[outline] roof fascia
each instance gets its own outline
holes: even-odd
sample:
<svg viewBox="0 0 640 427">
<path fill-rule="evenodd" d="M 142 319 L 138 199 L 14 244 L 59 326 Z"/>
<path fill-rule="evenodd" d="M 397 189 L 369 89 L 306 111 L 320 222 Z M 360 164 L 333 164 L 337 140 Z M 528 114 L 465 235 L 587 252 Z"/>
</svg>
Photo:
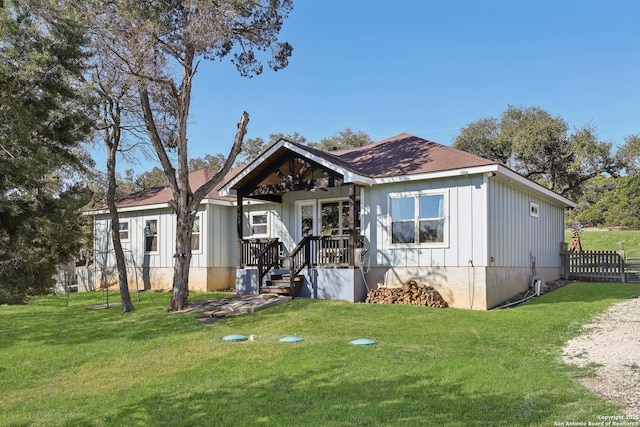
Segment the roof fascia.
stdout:
<svg viewBox="0 0 640 427">
<path fill-rule="evenodd" d="M 375 179 L 375 185 L 403 182 L 455 177 L 463 175 L 488 174 L 496 174 L 490 176 L 501 176 L 512 184 L 515 183 L 520 187 L 539 194 L 541 197 L 563 205 L 567 207 L 575 208 L 577 205 L 572 201 L 520 175 L 506 167 L 496 163 L 496 164 L 474 167 L 433 172 L 429 173 L 379 178 Z"/>
<path fill-rule="evenodd" d="M 541 194 L 542 197 L 563 205 L 569 208 L 576 208 L 577 204 L 561 195 L 554 192 L 539 184 L 528 179 L 506 167 L 501 165 L 499 165 L 498 173 L 508 179 L 510 183 L 521 187 L 525 187 Z"/>
<path fill-rule="evenodd" d="M 137 212 L 149 210 L 172 209 L 169 203 L 155 203 L 157 204 L 142 205 L 118 208 L 118 212 L 120 213 Z M 237 204 L 233 201 L 229 201 L 213 199 L 203 199 L 199 205 L 218 205 L 220 206 L 233 207 Z M 99 210 L 87 211 L 82 214 L 90 216 L 95 216 L 109 214 L 109 209 L 101 209 Z"/>
<path fill-rule="evenodd" d="M 416 181 L 432 179 L 456 177 L 456 176 L 496 172 L 498 171 L 499 164 L 492 164 L 490 165 L 458 169 L 439 171 L 419 174 L 394 176 L 378 178 L 375 179 L 375 184 L 385 184 L 409 181 Z"/>
</svg>

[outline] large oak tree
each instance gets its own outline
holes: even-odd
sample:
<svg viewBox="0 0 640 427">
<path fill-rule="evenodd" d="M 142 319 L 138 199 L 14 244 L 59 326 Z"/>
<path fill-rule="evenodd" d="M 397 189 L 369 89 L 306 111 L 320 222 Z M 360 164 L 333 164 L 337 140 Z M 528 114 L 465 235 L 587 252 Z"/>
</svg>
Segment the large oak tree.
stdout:
<svg viewBox="0 0 640 427">
<path fill-rule="evenodd" d="M 188 299 L 188 280 L 191 258 L 191 234 L 195 216 L 201 200 L 228 172 L 241 149 L 249 119 L 246 111 L 240 118 L 233 144 L 224 166 L 206 183 L 198 189 L 192 190 L 189 181 L 189 161 L 187 141 L 187 131 L 193 85 L 200 59 L 214 60 L 229 57 L 242 76 L 252 77 L 263 73 L 265 61 L 274 71 L 286 67 L 292 51 L 291 44 L 277 40 L 284 21 L 292 8 L 292 0 L 170 0 L 151 2 L 142 2 L 135 0 L 115 0 L 107 2 L 88 2 L 104 12 L 107 42 L 127 65 L 127 73 L 136 79 L 139 101 L 148 137 L 155 150 L 173 195 L 172 206 L 175 212 L 177 222 L 173 287 L 169 310 L 174 311 L 184 308 Z M 170 151 L 175 153 L 175 162 L 171 161 Z"/>
<path fill-rule="evenodd" d="M 594 126 L 588 124 L 571 132 L 566 121 L 561 116 L 554 116 L 538 107 L 522 107 L 508 106 L 499 120 L 491 117 L 478 120 L 464 127 L 454 141 L 453 147 L 505 164 L 524 176 L 543 185 L 560 194 L 571 197 L 578 197 L 585 182 L 599 175 L 617 176 L 625 167 L 626 158 L 612 151 L 612 143 L 599 140 Z"/>
</svg>

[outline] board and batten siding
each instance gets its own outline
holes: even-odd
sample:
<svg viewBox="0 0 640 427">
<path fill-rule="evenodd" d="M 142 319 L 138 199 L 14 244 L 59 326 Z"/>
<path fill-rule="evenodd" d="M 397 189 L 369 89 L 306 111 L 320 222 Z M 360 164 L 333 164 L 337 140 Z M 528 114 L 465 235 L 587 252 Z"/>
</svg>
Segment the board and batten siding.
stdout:
<svg viewBox="0 0 640 427">
<path fill-rule="evenodd" d="M 175 245 L 175 218 L 170 209 L 159 209 L 145 211 L 123 212 L 119 214 L 120 222 L 129 221 L 129 240 L 122 243 L 126 261 L 128 266 L 143 267 L 167 267 L 173 266 L 173 257 Z M 111 221 L 108 215 L 95 215 L 95 237 L 94 256 L 98 267 L 115 267 L 115 260 L 111 238 Z M 144 227 L 147 219 L 156 219 L 158 232 L 158 251 L 151 253 L 144 253 Z"/>
<path fill-rule="evenodd" d="M 170 208 L 123 212 L 118 216 L 121 222 L 129 221 L 129 240 L 122 243 L 128 267 L 172 268 L 174 264 L 176 229 L 176 216 Z M 235 208 L 227 206 L 211 204 L 199 206 L 198 214 L 200 218 L 200 245 L 201 249 L 192 253 L 191 267 L 196 268 L 235 266 Z M 94 249 L 95 259 L 98 267 L 115 268 L 115 259 L 111 237 L 111 221 L 108 215 L 103 214 L 94 216 Z M 157 219 L 158 235 L 158 251 L 147 253 L 144 250 L 144 228 L 146 220 Z"/>
<path fill-rule="evenodd" d="M 202 242 L 206 253 L 202 260 L 204 264 L 200 264 L 201 259 L 196 259 L 196 254 L 192 260 L 192 266 L 205 267 L 226 267 L 235 266 L 236 260 L 236 211 L 235 207 L 213 204 L 208 204 L 206 207 L 206 221 L 203 217 Z"/>
<path fill-rule="evenodd" d="M 560 246 L 564 239 L 564 207 L 512 186 L 505 182 L 496 179 L 491 181 L 489 192 L 489 257 L 493 257 L 493 261 L 489 260 L 491 266 L 500 267 L 531 267 L 534 260 L 536 267 L 560 267 Z M 536 205 L 538 212 L 537 217 L 531 214 L 532 203 Z"/>
<path fill-rule="evenodd" d="M 462 175 L 458 177 L 406 182 L 381 185 L 366 188 L 363 197 L 363 216 L 362 220 L 363 232 L 368 242 L 372 267 L 468 267 L 472 262 L 474 266 L 486 265 L 486 183 L 484 175 Z M 429 247 L 425 244 L 402 247 L 391 245 L 390 230 L 391 221 L 389 195 L 401 193 L 418 193 L 424 191 L 446 192 L 446 227 L 448 227 L 448 242 L 446 247 Z"/>
</svg>

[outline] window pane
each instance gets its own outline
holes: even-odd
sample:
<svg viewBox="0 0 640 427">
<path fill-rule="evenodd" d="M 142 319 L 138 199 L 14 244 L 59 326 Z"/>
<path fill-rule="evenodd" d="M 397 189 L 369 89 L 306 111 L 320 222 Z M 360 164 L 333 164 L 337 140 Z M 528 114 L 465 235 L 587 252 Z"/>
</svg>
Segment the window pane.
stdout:
<svg viewBox="0 0 640 427">
<path fill-rule="evenodd" d="M 194 222 L 192 230 L 192 236 L 191 243 L 192 251 L 199 251 L 200 249 L 200 217 L 198 216 L 194 218 Z"/>
<path fill-rule="evenodd" d="M 402 220 L 408 220 L 415 219 L 414 210 L 415 208 L 414 203 L 415 197 L 407 197 L 405 198 L 391 198 L 391 212 L 393 221 Z"/>
<path fill-rule="evenodd" d="M 147 236 L 145 239 L 145 251 L 149 252 L 153 252 L 157 251 L 157 236 Z"/>
<path fill-rule="evenodd" d="M 128 240 L 129 238 L 129 223 L 127 222 L 120 222 L 119 225 L 119 236 L 121 240 Z"/>
<path fill-rule="evenodd" d="M 267 226 L 265 225 L 255 225 L 253 226 L 252 227 L 252 235 L 266 235 L 267 233 Z"/>
<path fill-rule="evenodd" d="M 302 236 L 312 235 L 314 227 L 313 220 L 313 206 L 301 206 L 301 228 Z"/>
<path fill-rule="evenodd" d="M 420 196 L 419 201 L 419 218 L 444 218 L 444 196 L 440 194 L 441 195 L 434 195 Z"/>
<path fill-rule="evenodd" d="M 147 220 L 144 230 L 145 238 L 145 251 L 149 252 L 153 252 L 157 251 L 157 220 Z"/>
<path fill-rule="evenodd" d="M 414 223 L 413 221 L 409 222 L 405 221 L 406 222 L 392 222 L 392 243 L 415 243 L 415 234 Z"/>
<path fill-rule="evenodd" d="M 339 217 L 339 207 L 338 203 L 323 203 L 321 210 L 321 221 L 322 227 L 321 234 L 326 235 L 339 234 L 340 230 Z"/>
<path fill-rule="evenodd" d="M 343 204 L 342 202 L 342 210 L 341 215 L 342 219 L 341 230 L 341 234 L 346 234 L 349 229 L 349 204 L 348 202 L 344 202 Z"/>
<path fill-rule="evenodd" d="M 191 240 L 192 251 L 199 251 L 200 249 L 200 234 L 192 234 L 192 242 Z"/>
<path fill-rule="evenodd" d="M 256 215 L 252 215 L 252 223 L 255 224 L 267 224 L 267 215 L 265 214 L 254 214 Z"/>
<path fill-rule="evenodd" d="M 423 220 L 419 222 L 420 229 L 419 233 L 420 243 L 433 242 L 444 242 L 444 219 L 440 220 Z"/>
</svg>

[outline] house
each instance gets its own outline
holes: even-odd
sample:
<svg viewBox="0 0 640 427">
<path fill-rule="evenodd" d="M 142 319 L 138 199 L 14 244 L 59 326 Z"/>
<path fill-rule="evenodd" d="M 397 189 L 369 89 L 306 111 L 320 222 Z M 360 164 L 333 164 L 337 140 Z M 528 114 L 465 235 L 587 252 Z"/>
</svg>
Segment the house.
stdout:
<svg viewBox="0 0 640 427">
<path fill-rule="evenodd" d="M 117 201 L 119 216 L 119 232 L 128 268 L 128 278 L 131 289 L 167 290 L 172 288 L 173 272 L 173 256 L 175 251 L 176 218 L 169 203 L 173 196 L 169 186 L 161 185 L 128 196 Z M 201 202 L 194 224 L 192 242 L 193 254 L 190 272 L 189 289 L 196 291 L 206 291 L 230 289 L 234 287 L 236 271 L 235 262 L 235 198 L 223 197 L 218 194 L 218 188 L 214 188 Z M 118 284 L 116 264 L 111 237 L 111 223 L 108 208 L 102 207 L 87 212 L 93 218 L 94 238 L 93 256 L 95 261 L 90 268 L 94 269 L 93 280 L 79 283 L 80 290 L 89 290 Z M 200 170 L 189 175 L 192 188 L 197 188 L 210 179 L 213 174 L 211 170 Z"/>
<path fill-rule="evenodd" d="M 325 152 L 281 139 L 222 186 L 220 194 L 236 196 L 238 247 L 236 293 L 270 292 L 289 275 L 290 290 L 302 296 L 363 301 L 368 289 L 380 286 L 398 286 L 411 279 L 434 286 L 451 306 L 472 309 L 489 309 L 529 287 L 534 276 L 547 280 L 560 278 L 560 251 L 564 238 L 564 210 L 576 206 L 573 202 L 523 177 L 501 164 L 405 133 L 364 147 L 341 151 Z"/>
<path fill-rule="evenodd" d="M 523 177 L 503 165 L 408 134 L 403 134 L 359 148 L 326 152 L 282 139 L 270 147 L 251 163 L 230 173 L 201 203 L 194 229 L 194 249 L 190 277 L 191 291 L 235 288 L 237 293 L 284 292 L 304 297 L 363 301 L 368 290 L 380 286 L 398 286 L 411 279 L 434 286 L 452 307 L 486 310 L 528 288 L 534 276 L 548 280 L 560 278 L 560 250 L 564 237 L 564 211 L 575 203 Z M 119 200 L 120 232 L 129 268 L 130 282 L 146 289 L 171 289 L 176 220 L 168 203 L 172 196 L 169 188 L 157 187 Z M 110 222 L 107 210 L 91 211 L 95 225 L 95 286 L 117 281 L 109 236 Z M 205 182 L 211 172 L 199 171 L 189 177 L 194 188 Z"/>
</svg>

